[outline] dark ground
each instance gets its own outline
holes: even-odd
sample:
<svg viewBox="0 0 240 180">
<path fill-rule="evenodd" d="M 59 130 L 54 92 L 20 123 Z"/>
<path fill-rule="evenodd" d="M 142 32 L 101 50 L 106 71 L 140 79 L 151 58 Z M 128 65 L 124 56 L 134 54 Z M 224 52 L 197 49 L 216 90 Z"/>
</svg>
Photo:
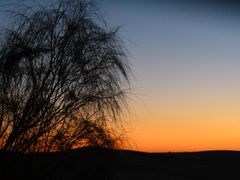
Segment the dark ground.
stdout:
<svg viewBox="0 0 240 180">
<path fill-rule="evenodd" d="M 106 179 L 133 180 L 135 179 L 140 180 L 145 179 L 150 180 L 154 179 L 159 180 L 217 180 L 236 180 L 240 179 L 240 152 L 230 151 L 214 151 L 190 153 L 146 153 L 130 151 L 114 151 L 97 148 L 82 148 L 82 149 L 61 153 L 37 154 L 23 155 L 25 154 L 0 152 L 0 180 L 75 180 L 82 179 L 86 180 L 90 179 L 97 180 Z"/>
</svg>

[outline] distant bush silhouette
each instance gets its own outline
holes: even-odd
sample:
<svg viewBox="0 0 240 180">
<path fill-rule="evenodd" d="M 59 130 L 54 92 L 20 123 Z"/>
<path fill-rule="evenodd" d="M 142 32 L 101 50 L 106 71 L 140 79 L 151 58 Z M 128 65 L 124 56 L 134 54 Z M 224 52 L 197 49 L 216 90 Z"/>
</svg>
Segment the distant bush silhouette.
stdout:
<svg viewBox="0 0 240 180">
<path fill-rule="evenodd" d="M 109 30 L 94 6 L 91 2 L 83 0 L 63 0 L 49 7 L 37 6 L 25 7 L 25 13 L 13 13 L 14 21 L 11 26 L 3 31 L 0 46 L 0 149 L 9 151 L 30 152 L 39 152 L 60 151 L 85 146 L 97 146 L 117 148 L 119 144 L 119 137 L 110 124 L 119 120 L 119 116 L 126 99 L 126 91 L 129 81 L 129 68 L 126 56 L 116 30 Z"/>
</svg>

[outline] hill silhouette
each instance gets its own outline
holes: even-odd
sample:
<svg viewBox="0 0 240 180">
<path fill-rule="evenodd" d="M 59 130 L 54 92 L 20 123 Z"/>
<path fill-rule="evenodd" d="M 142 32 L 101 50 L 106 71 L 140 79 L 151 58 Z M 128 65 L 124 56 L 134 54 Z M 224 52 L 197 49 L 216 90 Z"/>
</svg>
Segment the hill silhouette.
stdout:
<svg viewBox="0 0 240 180">
<path fill-rule="evenodd" d="M 82 149 L 73 150 L 65 152 L 33 154 L 24 154 L 12 152 L 0 152 L 0 179 L 5 180 L 22 179 L 26 180 L 30 179 L 41 180 L 49 180 L 56 179 L 60 180 L 95 179 L 123 179 L 127 180 L 134 179 L 156 179 L 179 180 L 196 180 L 209 179 L 213 180 L 224 179 L 233 180 L 240 178 L 239 170 L 240 164 L 240 152 L 234 151 L 213 151 L 186 153 L 147 153 L 134 151 L 118 150 L 111 150 L 100 148 L 80 148 Z"/>
</svg>

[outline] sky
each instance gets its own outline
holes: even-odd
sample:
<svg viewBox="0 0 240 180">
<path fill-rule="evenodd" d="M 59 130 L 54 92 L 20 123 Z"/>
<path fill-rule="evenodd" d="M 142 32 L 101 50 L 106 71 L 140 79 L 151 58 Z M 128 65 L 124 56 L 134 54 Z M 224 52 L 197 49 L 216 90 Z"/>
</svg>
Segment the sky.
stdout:
<svg viewBox="0 0 240 180">
<path fill-rule="evenodd" d="M 240 31 L 240 16 L 239 11 L 240 7 L 238 1 L 216 1 L 212 0 L 206 1 L 144 1 L 118 1 L 102 0 L 99 4 L 103 10 L 103 14 L 107 22 L 113 27 L 120 26 L 120 33 L 129 52 L 129 56 L 135 78 L 132 83 L 133 98 L 135 102 L 131 102 L 130 112 L 129 137 L 134 143 L 133 149 L 152 152 L 216 150 L 240 150 Z"/>
<path fill-rule="evenodd" d="M 131 92 L 129 99 L 129 114 L 125 116 L 128 122 L 126 129 L 128 133 L 130 146 L 125 148 L 150 152 L 166 152 L 212 150 L 240 150 L 240 24 L 240 4 L 236 1 L 230 0 L 226 1 L 208 0 L 197 1 L 191 0 L 180 1 L 168 0 L 95 0 L 107 23 L 112 27 L 120 27 L 119 34 L 125 44 L 134 76 L 132 79 Z M 0 0 L 0 8 L 6 1 Z M 13 3 L 17 0 L 12 0 L 7 2 Z"/>
</svg>

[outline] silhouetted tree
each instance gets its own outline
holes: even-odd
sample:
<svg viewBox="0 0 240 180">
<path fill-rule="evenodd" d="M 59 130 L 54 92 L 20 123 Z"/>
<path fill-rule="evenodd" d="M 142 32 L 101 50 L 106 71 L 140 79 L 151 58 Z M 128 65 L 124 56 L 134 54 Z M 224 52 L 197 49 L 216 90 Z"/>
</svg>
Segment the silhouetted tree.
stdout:
<svg viewBox="0 0 240 180">
<path fill-rule="evenodd" d="M 128 88 L 129 68 L 124 51 L 116 30 L 109 30 L 94 6 L 91 2 L 83 0 L 63 0 L 51 6 L 45 7 L 39 5 L 25 8 L 25 13 L 13 13 L 14 21 L 9 28 L 5 28 L 2 34 L 2 40 L 0 44 L 0 149 L 24 152 L 39 152 L 60 151 L 85 146 L 100 146 L 114 148 L 118 147 L 119 137 L 111 125 L 117 121 L 120 113 L 125 102 L 126 96 L 124 88 Z"/>
</svg>

